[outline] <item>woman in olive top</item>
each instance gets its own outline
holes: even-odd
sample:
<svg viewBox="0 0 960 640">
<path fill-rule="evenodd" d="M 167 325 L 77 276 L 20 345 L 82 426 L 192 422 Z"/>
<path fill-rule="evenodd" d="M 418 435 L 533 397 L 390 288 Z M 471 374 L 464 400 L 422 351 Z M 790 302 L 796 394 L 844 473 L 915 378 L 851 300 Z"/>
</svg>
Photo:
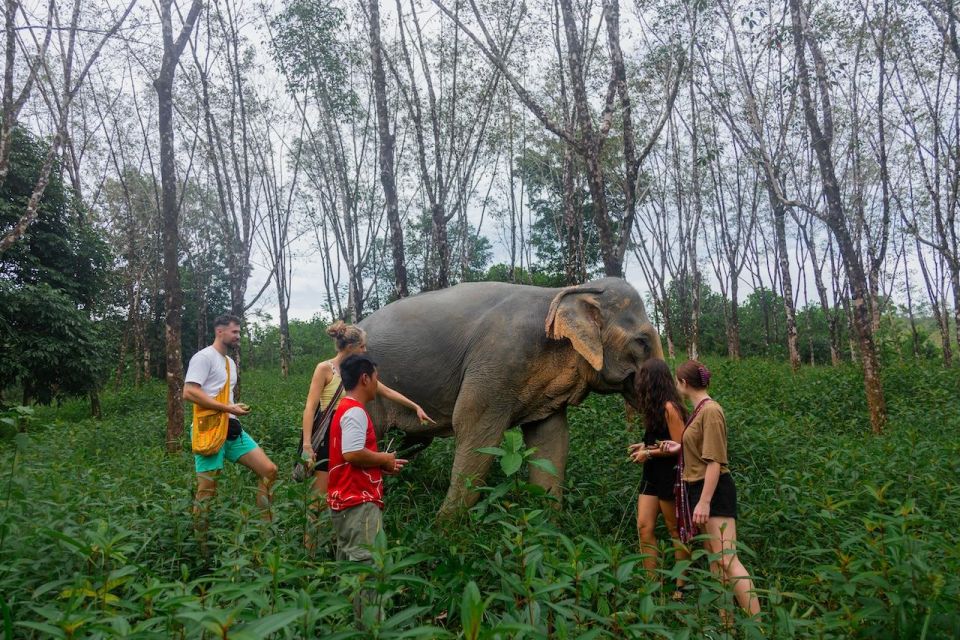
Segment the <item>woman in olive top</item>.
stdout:
<svg viewBox="0 0 960 640">
<path fill-rule="evenodd" d="M 732 583 L 734 594 L 740 606 L 751 615 L 759 613 L 760 607 L 750 575 L 739 559 L 736 550 L 736 525 L 737 513 L 736 490 L 728 469 L 727 427 L 723 408 L 706 393 L 711 377 L 709 370 L 701 363 L 691 360 L 679 366 L 676 373 L 678 390 L 695 407 L 682 435 L 683 480 L 686 484 L 693 524 L 709 536 L 704 546 L 714 559 L 710 568 L 726 583 Z"/>
<path fill-rule="evenodd" d="M 329 433 L 325 436 L 318 451 L 312 449 L 312 434 L 314 417 L 318 409 L 323 412 L 333 400 L 339 401 L 339 397 L 334 398 L 341 383 L 339 372 L 340 363 L 351 355 L 366 352 L 366 334 L 364 330 L 354 325 L 348 325 L 338 320 L 327 329 L 327 334 L 335 339 L 337 352 L 336 356 L 330 360 L 319 363 L 316 367 L 310 385 L 302 420 L 303 456 L 314 462 L 312 492 L 315 499 L 311 507 L 316 512 L 322 511 L 327 505 L 325 498 L 328 480 L 329 442 Z M 381 382 L 378 388 L 378 396 L 394 402 L 410 409 L 416 413 L 420 421 L 434 422 L 419 405 Z M 305 545 L 312 548 L 312 542 L 308 535 L 305 539 Z"/>
</svg>

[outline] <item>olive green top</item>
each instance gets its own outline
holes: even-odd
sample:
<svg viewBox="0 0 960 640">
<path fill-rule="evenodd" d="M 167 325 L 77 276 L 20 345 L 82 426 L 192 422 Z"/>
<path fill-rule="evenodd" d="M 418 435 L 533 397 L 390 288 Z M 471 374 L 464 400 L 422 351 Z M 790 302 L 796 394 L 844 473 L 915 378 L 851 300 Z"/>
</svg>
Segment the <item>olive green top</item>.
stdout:
<svg viewBox="0 0 960 640">
<path fill-rule="evenodd" d="M 721 464 L 721 474 L 728 473 L 727 429 L 724 411 L 720 405 L 714 401 L 708 401 L 685 429 L 683 436 L 684 471 L 683 480 L 693 482 L 705 479 L 708 462 L 717 462 Z"/>
</svg>

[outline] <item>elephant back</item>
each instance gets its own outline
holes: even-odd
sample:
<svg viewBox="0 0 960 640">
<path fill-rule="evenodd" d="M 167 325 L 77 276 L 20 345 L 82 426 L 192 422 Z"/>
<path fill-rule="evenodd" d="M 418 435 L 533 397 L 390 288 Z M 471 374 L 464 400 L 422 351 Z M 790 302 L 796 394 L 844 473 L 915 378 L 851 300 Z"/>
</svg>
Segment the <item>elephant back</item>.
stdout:
<svg viewBox="0 0 960 640">
<path fill-rule="evenodd" d="M 463 283 L 450 288 L 421 294 L 393 302 L 364 319 L 359 325 L 367 332 L 368 353 L 378 362 L 381 379 L 391 386 L 412 397 L 434 396 L 442 404 L 455 402 L 465 368 L 471 360 L 482 358 L 509 366 L 525 353 L 537 351 L 547 339 L 544 329 L 544 319 L 558 290 L 505 283 Z"/>
</svg>

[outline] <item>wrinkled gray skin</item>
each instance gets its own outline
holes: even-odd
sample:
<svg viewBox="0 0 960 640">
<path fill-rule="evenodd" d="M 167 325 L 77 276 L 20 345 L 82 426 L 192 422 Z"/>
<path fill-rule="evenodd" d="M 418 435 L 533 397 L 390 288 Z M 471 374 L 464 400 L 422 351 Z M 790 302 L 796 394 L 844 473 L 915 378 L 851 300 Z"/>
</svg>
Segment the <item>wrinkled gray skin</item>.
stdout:
<svg viewBox="0 0 960 640">
<path fill-rule="evenodd" d="M 380 398 L 369 406 L 379 436 L 392 426 L 405 430 L 409 442 L 428 443 L 435 436 L 456 436 L 456 447 L 450 486 L 440 514 L 448 515 L 475 502 L 477 496 L 466 488 L 466 478 L 482 483 L 493 457 L 476 452 L 476 448 L 499 445 L 507 428 L 521 425 L 526 445 L 537 448 L 539 457 L 548 458 L 560 473 L 558 477 L 531 466 L 531 481 L 560 496 L 568 448 L 567 406 L 579 404 L 590 391 L 606 394 L 621 393 L 632 406 L 638 405 L 633 389 L 634 375 L 642 362 L 651 357 L 663 358 L 659 336 L 649 321 L 637 291 L 623 279 L 606 278 L 575 287 L 556 289 L 500 283 L 467 283 L 393 302 L 359 323 L 368 333 L 368 353 L 378 362 L 381 380 L 421 405 L 438 424 L 422 426 L 413 412 Z"/>
</svg>

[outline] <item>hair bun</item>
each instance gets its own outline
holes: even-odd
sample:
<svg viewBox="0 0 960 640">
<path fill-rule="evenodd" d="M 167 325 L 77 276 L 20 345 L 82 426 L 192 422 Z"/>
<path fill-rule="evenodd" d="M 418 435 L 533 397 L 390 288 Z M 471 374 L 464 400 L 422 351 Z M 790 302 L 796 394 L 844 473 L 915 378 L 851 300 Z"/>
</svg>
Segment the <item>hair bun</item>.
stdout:
<svg viewBox="0 0 960 640">
<path fill-rule="evenodd" d="M 338 320 L 328 327 L 326 333 L 330 336 L 334 338 L 343 338 L 347 330 L 347 326 L 342 320 Z"/>
</svg>

